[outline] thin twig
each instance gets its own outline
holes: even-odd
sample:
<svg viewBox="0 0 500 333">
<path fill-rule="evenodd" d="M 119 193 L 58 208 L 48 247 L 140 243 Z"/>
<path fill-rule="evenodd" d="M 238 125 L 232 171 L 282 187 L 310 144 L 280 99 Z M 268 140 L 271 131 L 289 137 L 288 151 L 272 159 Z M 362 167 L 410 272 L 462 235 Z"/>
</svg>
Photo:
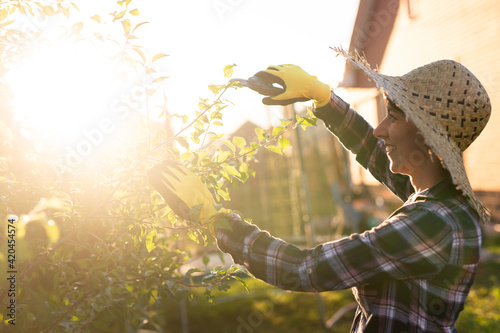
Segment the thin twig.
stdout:
<svg viewBox="0 0 500 333">
<path fill-rule="evenodd" d="M 152 150 L 154 150 L 160 147 L 165 145 L 173 140 L 181 134 L 186 130 L 195 124 L 197 121 L 217 104 L 219 103 L 223 95 L 227 90 L 230 86 L 226 86 L 216 99 L 215 99 L 213 103 L 207 107 L 195 118 L 186 126 L 180 129 L 179 131 L 163 142 L 155 146 Z"/>
</svg>

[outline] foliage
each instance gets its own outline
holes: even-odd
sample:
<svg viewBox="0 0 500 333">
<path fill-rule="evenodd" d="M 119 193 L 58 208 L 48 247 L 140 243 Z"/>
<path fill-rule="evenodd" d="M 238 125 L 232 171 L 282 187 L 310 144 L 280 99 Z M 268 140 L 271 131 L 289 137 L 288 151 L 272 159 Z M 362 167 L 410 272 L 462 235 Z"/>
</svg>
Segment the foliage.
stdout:
<svg viewBox="0 0 500 333">
<path fill-rule="evenodd" d="M 148 184 L 146 172 L 152 165 L 163 159 L 179 161 L 198 174 L 222 203 L 231 199 L 228 186 L 231 182 L 244 182 L 255 173 L 250 166 L 260 148 L 283 154 L 290 144 L 283 134 L 292 128 L 313 126 L 316 120 L 312 115 L 286 120 L 270 131 L 258 128 L 256 142 L 248 142 L 240 137 L 229 138 L 213 129 L 223 124 L 223 111 L 229 102 L 223 98 L 225 91 L 239 87 L 236 83 L 214 84 L 208 87 L 212 94 L 211 98 L 200 98 L 198 110 L 192 115 L 184 110 L 171 114 L 160 104 L 162 122 L 167 120 L 178 125 L 176 131 L 165 129 L 150 117 L 151 103 L 162 91 L 161 83 L 168 78 L 157 70 L 157 63 L 169 60 L 165 53 L 150 55 L 135 35 L 146 22 L 140 21 L 140 10 L 131 6 L 132 0 L 117 1 L 117 9 L 106 20 L 97 14 L 86 21 L 64 21 L 62 33 L 54 40 L 42 35 L 40 29 L 24 31 L 19 22 L 33 20 L 61 22 L 60 17 L 70 19 L 78 13 L 77 3 L 57 1 L 47 3 L 26 1 L 0 1 L 0 52 L 1 74 L 16 66 L 21 53 L 35 40 L 53 43 L 84 42 L 113 50 L 108 54 L 118 65 L 116 75 L 130 86 L 125 102 L 127 113 L 121 113 L 123 125 L 113 135 L 128 138 L 112 144 L 102 143 L 78 163 L 54 167 L 54 161 L 59 160 L 64 144 L 54 147 L 38 137 L 27 137 L 22 134 L 22 125 L 14 122 L 7 106 L 2 105 L 0 122 L 8 135 L 2 136 L 0 160 L 0 233 L 2 274 L 7 274 L 7 239 L 15 239 L 16 258 L 11 263 L 16 275 L 14 297 L 9 296 L 10 282 L 2 275 L 0 290 L 1 301 L 14 299 L 16 304 L 15 330 L 26 332 L 134 332 L 144 326 L 163 332 L 167 324 L 162 310 L 182 301 L 192 299 L 194 290 L 201 290 L 207 300 L 213 300 L 212 290 L 228 291 L 231 281 L 243 282 L 240 269 L 233 267 L 226 269 L 218 268 L 207 274 L 204 267 L 182 270 L 193 257 L 201 256 L 207 265 L 208 253 L 215 250 L 213 237 L 196 223 L 179 220 L 158 194 Z M 7 235 L 9 214 L 18 216 L 15 238 Z M 2 311 L 0 325 L 1 330 L 12 328 L 9 317 Z M 229 65 L 222 70 L 226 78 L 231 77 L 233 66 Z M 120 34 L 107 33 L 109 25 L 119 28 Z M 98 26 L 97 32 L 89 33 L 91 24 Z"/>
<path fill-rule="evenodd" d="M 459 318 L 457 325 L 458 330 L 466 332 L 474 331 L 487 332 L 497 332 L 500 328 L 500 316 L 496 310 L 500 305 L 500 288 L 497 286 L 489 288 L 485 287 L 477 288 L 473 288 L 470 293 L 466 304 L 466 308 Z"/>
<path fill-rule="evenodd" d="M 327 332 L 319 317 L 317 294 L 285 291 L 267 284 L 259 280 L 247 278 L 248 287 L 252 293 L 248 293 L 242 288 L 235 284 L 232 288 L 232 292 L 228 294 L 217 293 L 214 304 L 207 303 L 199 292 L 195 292 L 193 300 L 186 304 L 186 312 L 189 319 L 188 326 L 190 332 L 216 333 L 221 332 L 313 332 L 320 333 Z M 354 301 L 351 290 L 343 290 L 321 293 L 327 319 L 343 306 Z M 179 320 L 181 307 L 169 309 L 164 315 L 170 320 L 170 332 L 181 332 L 184 324 Z M 335 325 L 329 332 L 349 332 L 355 311 L 349 311 Z"/>
<path fill-rule="evenodd" d="M 276 332 L 279 326 L 279 331 L 290 332 L 326 332 L 320 322 L 317 299 L 315 294 L 284 291 L 255 279 L 247 278 L 247 287 L 252 293 L 246 293 L 244 287 L 234 285 L 230 294 L 219 292 L 214 292 L 215 300 L 214 304 L 207 302 L 199 290 L 194 292 L 193 300 L 187 304 L 186 310 L 189 321 L 189 330 L 193 332 L 251 332 Z M 494 333 L 499 331 L 499 315 L 497 310 L 500 306 L 500 289 L 498 285 L 498 274 L 500 267 L 500 262 L 496 261 L 480 262 L 477 278 L 457 322 L 457 332 L 476 332 Z M 320 293 L 327 318 L 331 316 L 343 306 L 354 301 L 351 290 L 342 290 Z M 170 324 L 170 332 L 181 332 L 183 323 L 179 320 L 181 308 L 177 306 L 165 310 L 165 315 Z M 327 332 L 349 332 L 355 311 L 349 311 Z"/>
<path fill-rule="evenodd" d="M 498 282 L 498 274 L 500 271 L 500 256 L 498 252 L 498 236 L 494 237 L 488 236 L 483 245 L 483 253 L 488 252 L 497 254 L 489 259 L 486 257 L 480 262 L 475 280 L 468 297 L 463 311 L 460 315 L 457 322 L 457 330 L 460 332 L 471 332 L 475 331 L 484 332 L 498 332 L 500 327 L 499 315 L 497 310 L 500 306 L 500 288 Z"/>
</svg>

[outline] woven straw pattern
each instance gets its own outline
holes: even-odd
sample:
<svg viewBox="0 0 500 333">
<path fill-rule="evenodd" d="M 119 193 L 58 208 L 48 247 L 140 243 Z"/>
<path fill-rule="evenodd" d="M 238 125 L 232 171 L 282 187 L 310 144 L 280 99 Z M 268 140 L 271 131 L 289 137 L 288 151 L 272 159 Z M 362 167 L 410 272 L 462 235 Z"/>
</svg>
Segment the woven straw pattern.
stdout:
<svg viewBox="0 0 500 333">
<path fill-rule="evenodd" d="M 333 48 L 337 53 L 343 56 L 354 65 L 365 72 L 367 76 L 375 82 L 378 88 L 383 90 L 387 97 L 406 114 L 424 136 L 425 142 L 433 152 L 441 158 L 445 168 L 449 170 L 454 183 L 464 194 L 484 222 L 489 220 L 488 212 L 473 192 L 465 170 L 462 153 L 478 136 L 487 124 L 491 113 L 491 104 L 486 91 L 479 81 L 470 71 L 460 64 L 451 60 L 440 60 L 415 69 L 402 76 L 386 76 L 372 70 L 366 60 L 358 54 L 350 54 L 341 48 Z"/>
</svg>

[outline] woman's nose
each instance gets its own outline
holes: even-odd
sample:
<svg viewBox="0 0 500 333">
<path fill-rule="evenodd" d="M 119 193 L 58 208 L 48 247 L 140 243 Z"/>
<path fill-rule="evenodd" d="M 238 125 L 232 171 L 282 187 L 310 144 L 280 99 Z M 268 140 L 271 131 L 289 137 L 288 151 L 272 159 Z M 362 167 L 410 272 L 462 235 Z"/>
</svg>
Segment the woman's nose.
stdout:
<svg viewBox="0 0 500 333">
<path fill-rule="evenodd" d="M 374 130 L 373 132 L 374 136 L 380 139 L 386 138 L 388 135 L 388 129 L 389 119 L 387 115 L 378 125 Z"/>
</svg>

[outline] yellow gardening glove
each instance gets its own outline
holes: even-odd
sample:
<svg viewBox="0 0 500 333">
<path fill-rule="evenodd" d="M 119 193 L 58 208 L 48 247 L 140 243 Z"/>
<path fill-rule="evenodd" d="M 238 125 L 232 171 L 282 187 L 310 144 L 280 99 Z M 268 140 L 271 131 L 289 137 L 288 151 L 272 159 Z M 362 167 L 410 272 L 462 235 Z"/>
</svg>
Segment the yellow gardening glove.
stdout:
<svg viewBox="0 0 500 333">
<path fill-rule="evenodd" d="M 254 77 L 268 82 L 272 84 L 275 83 L 283 86 L 283 93 L 264 98 L 263 103 L 267 105 L 286 105 L 301 101 L 314 100 L 317 107 L 321 107 L 327 104 L 330 99 L 331 94 L 329 86 L 317 80 L 317 77 L 310 75 L 298 66 L 289 64 L 284 65 L 270 66 L 265 70 L 255 74 Z"/>
<path fill-rule="evenodd" d="M 215 229 L 212 223 L 214 215 L 221 212 L 227 212 L 230 210 L 223 210 L 218 212 L 214 206 L 216 203 L 211 193 L 198 177 L 185 167 L 178 163 L 171 161 L 165 161 L 156 165 L 148 171 L 149 180 L 153 186 L 162 196 L 173 211 L 180 217 L 187 220 L 195 220 L 199 219 L 202 225 L 215 235 Z M 198 216 L 192 216 L 192 207 L 203 205 Z"/>
</svg>

